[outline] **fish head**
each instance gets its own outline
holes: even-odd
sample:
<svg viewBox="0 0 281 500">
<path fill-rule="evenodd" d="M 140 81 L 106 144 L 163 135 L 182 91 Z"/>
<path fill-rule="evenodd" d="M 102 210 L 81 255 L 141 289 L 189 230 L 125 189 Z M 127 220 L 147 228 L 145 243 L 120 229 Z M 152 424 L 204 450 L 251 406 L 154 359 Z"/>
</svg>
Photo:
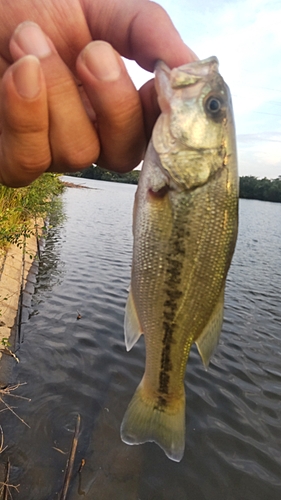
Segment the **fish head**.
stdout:
<svg viewBox="0 0 281 500">
<path fill-rule="evenodd" d="M 227 166 L 229 156 L 236 156 L 234 123 L 230 91 L 227 85 L 218 71 L 218 61 L 216 57 L 211 57 L 205 60 L 193 62 L 171 70 L 162 60 L 157 63 L 155 71 L 155 83 L 160 107 L 162 112 L 154 128 L 152 139 L 154 148 L 159 155 L 163 166 L 173 180 L 184 188 L 189 189 L 206 183 L 210 177 L 219 169 Z"/>
</svg>

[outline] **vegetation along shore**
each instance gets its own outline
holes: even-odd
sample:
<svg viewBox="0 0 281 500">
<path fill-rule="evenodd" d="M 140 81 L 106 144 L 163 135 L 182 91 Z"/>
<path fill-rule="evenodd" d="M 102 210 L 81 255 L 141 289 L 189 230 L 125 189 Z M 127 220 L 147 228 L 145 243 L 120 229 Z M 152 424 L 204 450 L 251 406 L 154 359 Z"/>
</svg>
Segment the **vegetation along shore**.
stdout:
<svg viewBox="0 0 281 500">
<path fill-rule="evenodd" d="M 240 190 L 239 197 L 241 198 L 263 200 L 261 201 L 281 202 L 281 175 L 277 178 L 272 180 L 267 178 L 259 179 L 254 176 L 244 176 L 240 177 Z M 140 170 L 136 170 L 123 174 L 118 173 L 106 170 L 94 165 L 93 165 L 82 172 L 78 172 L 74 174 L 66 174 L 78 177 L 93 179 L 107 181 L 126 183 L 133 184 L 138 184 L 139 174 L 140 176 Z"/>
<path fill-rule="evenodd" d="M 22 188 L 10 188 L 0 185 L 0 250 L 6 250 L 10 244 L 20 245 L 22 241 L 23 237 L 27 237 L 32 233 L 34 225 L 34 221 L 39 218 L 47 216 L 51 208 L 55 197 L 63 191 L 64 187 L 57 174 L 47 173 L 35 181 L 29 186 Z"/>
<path fill-rule="evenodd" d="M 18 189 L 8 188 L 0 185 L 0 359 L 3 353 L 18 360 L 14 352 L 17 341 L 20 337 L 20 328 L 24 318 L 24 314 L 28 309 L 28 303 L 30 302 L 36 273 L 37 264 L 35 258 L 39 250 L 39 238 L 46 218 L 53 211 L 57 210 L 56 196 L 61 193 L 64 188 L 57 175 L 47 173 L 30 186 Z M 0 386 L 5 385 L 5 370 L 1 360 Z"/>
</svg>

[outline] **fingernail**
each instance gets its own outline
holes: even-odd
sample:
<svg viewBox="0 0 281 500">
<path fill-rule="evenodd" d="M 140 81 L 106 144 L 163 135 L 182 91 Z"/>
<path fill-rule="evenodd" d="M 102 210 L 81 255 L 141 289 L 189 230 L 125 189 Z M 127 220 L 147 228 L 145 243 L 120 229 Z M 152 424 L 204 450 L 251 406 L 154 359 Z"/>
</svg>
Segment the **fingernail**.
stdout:
<svg viewBox="0 0 281 500">
<path fill-rule="evenodd" d="M 28 55 L 20 59 L 14 64 L 13 70 L 13 77 L 14 83 L 18 92 L 23 98 L 27 98 L 31 99 L 36 97 L 39 93 L 41 88 L 40 67 L 40 63 L 38 59 L 32 55 Z"/>
<path fill-rule="evenodd" d="M 14 34 L 15 40 L 21 49 L 27 54 L 31 54 L 36 56 L 39 58 L 44 58 L 52 53 L 52 49 L 45 35 L 39 26 L 36 24 L 28 21 L 23 23 L 19 25 Z"/>
<path fill-rule="evenodd" d="M 100 41 L 94 41 L 89 44 L 86 48 L 83 53 L 83 58 L 86 65 L 91 73 L 98 79 L 104 81 L 114 81 L 118 79 L 121 73 L 121 69 L 120 64 L 114 50 L 111 45 L 106 42 Z"/>
</svg>

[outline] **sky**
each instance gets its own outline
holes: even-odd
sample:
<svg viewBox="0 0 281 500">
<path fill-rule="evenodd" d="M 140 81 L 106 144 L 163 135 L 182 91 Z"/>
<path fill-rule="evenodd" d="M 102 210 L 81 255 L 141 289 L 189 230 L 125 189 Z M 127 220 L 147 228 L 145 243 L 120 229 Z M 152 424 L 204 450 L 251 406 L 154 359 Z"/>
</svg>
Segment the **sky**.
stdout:
<svg viewBox="0 0 281 500">
<path fill-rule="evenodd" d="M 266 177 L 272 179 L 281 176 L 281 0 L 157 0 L 159 4 L 167 11 L 185 43 L 190 46 L 200 59 L 214 55 L 218 57 L 220 64 L 220 72 L 231 90 L 235 118 L 240 176 L 251 175 L 261 178 Z M 139 67 L 130 60 L 127 64 L 128 70 L 137 88 L 153 76 Z"/>
</svg>

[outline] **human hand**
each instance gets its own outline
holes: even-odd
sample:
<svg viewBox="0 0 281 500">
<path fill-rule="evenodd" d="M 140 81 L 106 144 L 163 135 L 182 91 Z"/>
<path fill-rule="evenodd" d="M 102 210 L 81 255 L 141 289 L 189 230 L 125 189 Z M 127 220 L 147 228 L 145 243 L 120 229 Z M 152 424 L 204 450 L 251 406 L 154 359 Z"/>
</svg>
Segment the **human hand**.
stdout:
<svg viewBox="0 0 281 500">
<path fill-rule="evenodd" d="M 153 82 L 148 82 L 137 92 L 127 72 L 120 55 L 133 59 L 145 69 L 153 71 L 156 59 L 163 59 L 171 68 L 195 59 L 194 54 L 182 41 L 165 11 L 158 5 L 147 0 L 63 0 L 52 0 L 17 0 L 16 4 L 0 0 L 0 18 L 2 22 L 0 41 L 0 73 L 1 81 L 0 116 L 1 122 L 0 157 L 0 182 L 13 186 L 25 186 L 46 170 L 58 171 L 76 171 L 96 162 L 101 166 L 121 172 L 133 169 L 141 160 L 154 123 L 159 112 Z M 34 23 L 29 22 L 16 26 L 28 19 Z M 44 32 L 35 23 L 39 23 Z"/>
</svg>

